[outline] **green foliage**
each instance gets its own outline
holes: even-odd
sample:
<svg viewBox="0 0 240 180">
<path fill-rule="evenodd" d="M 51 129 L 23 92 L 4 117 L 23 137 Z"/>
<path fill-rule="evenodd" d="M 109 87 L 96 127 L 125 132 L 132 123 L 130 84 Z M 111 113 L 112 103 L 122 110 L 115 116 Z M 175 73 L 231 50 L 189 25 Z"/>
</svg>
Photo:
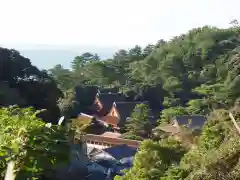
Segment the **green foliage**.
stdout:
<svg viewBox="0 0 240 180">
<path fill-rule="evenodd" d="M 142 143 L 140 150 L 135 157 L 133 167 L 122 177 L 116 177 L 117 180 L 149 180 L 153 179 L 166 180 L 189 180 L 193 179 L 202 180 L 239 179 L 240 175 L 239 167 L 240 163 L 240 146 L 239 135 L 228 115 L 228 111 L 220 109 L 211 113 L 203 129 L 196 146 L 194 146 L 190 149 L 186 148 L 178 141 L 167 138 L 160 140 L 162 141 L 154 142 L 149 140 Z M 236 120 L 240 120 L 239 107 L 234 110 Z"/>
<path fill-rule="evenodd" d="M 190 100 L 187 105 L 188 105 L 187 109 L 188 113 L 193 115 L 200 114 L 207 114 L 209 111 L 208 100 L 206 99 L 192 99 L 194 100 Z"/>
<path fill-rule="evenodd" d="M 107 130 L 112 130 L 112 128 L 110 127 L 108 127 L 109 129 L 103 125 L 94 120 L 94 118 L 92 119 L 88 119 L 79 117 L 77 118 L 72 120 L 72 124 L 74 128 L 75 129 L 82 134 L 94 134 L 99 135 L 103 134 Z"/>
<path fill-rule="evenodd" d="M 57 65 L 51 69 L 48 70 L 49 73 L 54 79 L 58 79 L 57 80 L 58 85 L 61 90 L 66 91 L 70 89 L 74 86 L 73 77 L 71 76 L 73 76 L 70 70 L 66 69 L 63 68 L 62 65 L 59 64 Z"/>
<path fill-rule="evenodd" d="M 150 113 L 148 105 L 143 103 L 141 104 L 137 104 L 133 111 L 133 112 L 127 124 L 126 125 L 126 129 L 128 133 L 123 135 L 125 138 L 136 139 L 146 138 L 150 137 L 152 126 L 151 122 L 149 118 Z"/>
<path fill-rule="evenodd" d="M 65 92 L 65 97 L 60 99 L 58 104 L 62 115 L 66 117 L 68 117 L 77 116 L 79 112 L 79 105 L 80 107 L 79 103 L 76 98 L 76 93 L 71 90 L 69 90 Z"/>
<path fill-rule="evenodd" d="M 161 112 L 160 121 L 162 123 L 170 123 L 171 119 L 175 117 L 176 116 L 186 115 L 187 114 L 186 109 L 186 108 L 179 106 L 180 107 L 176 107 L 165 109 Z"/>
<path fill-rule="evenodd" d="M 59 87 L 65 91 L 66 87 L 80 85 L 96 85 L 100 87 L 120 87 L 122 89 L 127 89 L 129 100 L 148 100 L 152 110 L 153 108 L 156 116 L 163 108 L 188 107 L 188 114 L 207 114 L 214 109 L 224 107 L 222 106 L 231 107 L 240 96 L 238 88 L 239 86 L 239 79 L 240 68 L 239 64 L 240 50 L 239 26 L 235 26 L 227 29 L 219 29 L 215 27 L 206 26 L 193 29 L 183 35 L 174 38 L 168 42 L 161 40 L 155 45 L 148 45 L 145 47 L 136 46 L 127 50 L 123 49 L 117 51 L 111 59 L 100 61 L 94 57 L 94 53 L 84 53 L 73 60 L 73 70 L 69 71 L 59 67 L 54 70 L 53 76 L 59 83 Z"/>
<path fill-rule="evenodd" d="M 4 177 L 6 168 L 9 161 L 14 161 L 16 169 L 16 179 L 39 179 L 44 177 L 49 178 L 53 177 L 57 168 L 68 163 L 69 154 L 70 150 L 68 142 L 68 132 L 65 127 L 57 126 L 45 123 L 36 117 L 39 111 L 35 111 L 31 108 L 21 109 L 17 107 L 12 107 L 8 108 L 0 108 L 0 161 L 1 169 L 0 173 L 1 179 Z"/>
<path fill-rule="evenodd" d="M 162 140 L 159 142 L 148 141 L 136 156 L 133 168 L 124 177 L 117 177 L 117 179 L 135 179 L 139 180 L 156 179 L 168 180 L 185 179 L 217 179 L 238 179 L 240 163 L 239 160 L 239 139 L 226 111 L 221 109 L 228 109 L 237 104 L 240 97 L 239 91 L 240 81 L 239 75 L 240 73 L 240 39 L 239 35 L 240 29 L 237 21 L 232 21 L 233 27 L 226 29 L 221 29 L 214 27 L 205 26 L 200 28 L 195 28 L 184 34 L 174 38 L 167 42 L 163 40 L 159 40 L 155 46 L 149 45 L 145 47 L 136 46 L 128 50 L 121 49 L 110 59 L 104 61 L 92 60 L 83 60 L 83 58 L 76 57 L 74 61 L 75 65 L 80 64 L 71 71 L 75 84 L 93 84 L 102 87 L 120 87 L 125 93 L 129 100 L 144 100 L 149 101 L 150 107 L 155 110 L 157 116 L 161 110 L 161 123 L 168 122 L 173 117 L 178 115 L 195 114 L 210 115 L 209 119 L 195 145 L 183 157 L 183 152 L 177 161 L 169 155 L 172 143 Z M 147 110 L 142 107 L 143 111 L 138 111 L 134 112 L 125 134 L 125 138 L 138 139 L 145 137 L 149 137 L 149 131 L 145 127 Z M 161 143 L 169 144 L 166 151 Z M 170 157 L 168 161 L 165 157 Z"/>
<path fill-rule="evenodd" d="M 84 85 L 86 86 L 76 86 L 75 89 L 70 89 L 66 91 L 65 90 L 64 97 L 60 99 L 59 98 L 58 105 L 61 111 L 61 115 L 62 115 L 69 118 L 76 118 L 79 114 L 80 113 L 88 111 L 87 112 L 87 113 L 92 112 L 92 108 L 91 108 L 96 96 L 97 91 L 97 87 L 95 86 L 90 86 Z"/>
<path fill-rule="evenodd" d="M 36 109 L 45 109 L 48 111 L 40 115 L 42 119 L 49 122 L 56 123 L 60 115 L 59 107 L 57 107 L 57 103 L 58 99 L 62 96 L 62 92 L 58 89 L 56 84 L 52 77 L 49 76 L 46 71 L 42 71 L 37 68 L 31 64 L 30 60 L 20 55 L 20 53 L 15 50 L 11 49 L 5 49 L 0 47 L 0 95 L 0 105 L 5 107 L 11 105 L 17 105 L 21 107 L 25 107 L 32 106 Z M 68 82 L 65 81 L 61 83 Z"/>
<path fill-rule="evenodd" d="M 5 82 L 6 83 L 1 83 L 0 81 L 0 100 L 1 98 L 0 104 L 1 106 L 5 105 L 4 106 L 14 105 L 12 104 L 18 104 L 20 106 L 24 106 L 26 103 L 22 97 L 20 95 L 17 90 L 17 89 L 9 87 L 9 84 Z"/>
<path fill-rule="evenodd" d="M 185 152 L 185 150 L 178 141 L 171 139 L 165 139 L 158 142 L 154 142 L 150 140 L 147 140 L 142 143 L 140 148 L 138 152 L 135 157 L 134 162 L 133 168 L 126 172 L 126 175 L 122 177 L 117 177 L 114 179 L 119 180 L 155 180 L 160 178 L 168 168 L 170 166 L 179 162 L 181 158 Z"/>
<path fill-rule="evenodd" d="M 60 89 L 64 91 L 65 97 L 59 100 L 59 104 L 62 114 L 68 117 L 76 116 L 80 112 L 87 111 L 96 93 L 90 86 L 97 86 L 101 88 L 110 87 L 119 87 L 123 90 L 129 101 L 140 100 L 149 102 L 150 108 L 141 105 L 136 108 L 127 127 L 128 132 L 123 135 L 127 138 L 138 139 L 150 137 L 151 127 L 148 117 L 148 108 L 152 109 L 157 116 L 161 110 L 161 123 L 168 122 L 173 116 L 191 114 L 208 114 L 214 110 L 209 117 L 209 121 L 205 126 L 195 149 L 191 149 L 182 158 L 183 152 L 174 147 L 180 142 L 174 142 L 164 139 L 159 142 L 147 141 L 143 143 L 141 151 L 137 154 L 134 166 L 126 175 L 119 179 L 160 179 L 164 180 L 189 179 L 236 179 L 240 177 L 239 146 L 239 139 L 227 114 L 222 108 L 229 108 L 239 103 L 240 93 L 239 89 L 240 83 L 240 39 L 239 34 L 240 30 L 239 23 L 235 20 L 230 23 L 234 26 L 227 29 L 206 26 L 194 29 L 169 41 L 159 40 L 157 44 L 144 47 L 136 46 L 128 50 L 122 49 L 115 53 L 111 59 L 101 61 L 97 54 L 86 52 L 74 58 L 71 70 L 65 69 L 59 64 L 49 71 L 50 76 L 44 71 L 39 71 L 36 67 L 32 66 L 29 60 L 21 56 L 17 51 L 0 48 L 0 65 L 0 106 L 6 106 L 17 103 L 20 107 L 33 106 L 37 109 L 47 109 L 47 112 L 39 113 L 49 121 L 54 122 L 59 115 L 59 110 L 56 104 L 62 94 L 55 84 L 54 78 Z M 43 122 L 37 120 L 31 123 L 26 120 L 30 117 L 19 110 L 24 118 L 10 113 L 11 110 L 1 109 L 2 117 L 6 116 L 9 121 L 10 125 L 6 124 L 6 118 L 0 118 L 0 121 L 4 121 L 1 132 L 14 129 L 15 136 L 27 130 L 26 138 L 20 140 L 5 133 L 1 141 L 8 144 L 14 151 L 32 152 L 25 147 L 26 142 L 32 142 L 31 138 L 37 130 L 46 131 L 52 138 L 54 126 L 46 129 Z M 24 165 L 19 172 L 27 171 Z M 79 86 L 84 87 L 79 91 L 74 88 Z M 15 141 L 22 148 L 17 148 Z M 44 138 L 42 132 L 38 137 Z M 22 154 L 18 159 L 27 156 Z M 20 132 L 20 124 L 24 127 Z M 178 154 L 177 159 L 173 154 Z M 19 119 L 22 123 L 16 123 Z M 8 139 L 12 141 L 4 141 L 4 139 Z M 4 154 L 7 150 L 2 150 Z M 5 160 L 2 165 L 6 165 Z M 177 148 L 181 149 L 180 144 Z"/>
</svg>

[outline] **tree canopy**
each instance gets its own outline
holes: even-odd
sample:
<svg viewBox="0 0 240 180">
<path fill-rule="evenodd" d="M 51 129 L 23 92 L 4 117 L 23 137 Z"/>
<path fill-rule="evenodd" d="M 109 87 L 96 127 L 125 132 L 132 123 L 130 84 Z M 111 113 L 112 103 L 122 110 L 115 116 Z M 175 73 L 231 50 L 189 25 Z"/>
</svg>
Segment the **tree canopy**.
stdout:
<svg viewBox="0 0 240 180">
<path fill-rule="evenodd" d="M 126 172 L 124 176 L 114 178 L 117 180 L 181 180 L 185 179 L 188 180 L 192 179 L 201 180 L 235 179 L 239 179 L 240 175 L 239 167 L 240 163 L 240 149 L 239 136 L 228 115 L 228 111 L 224 110 L 214 110 L 209 117 L 207 123 L 204 127 L 201 134 L 198 139 L 197 143 L 191 148 L 185 146 L 183 141 L 179 141 L 169 137 L 164 138 L 159 141 L 145 140 L 142 144 L 137 154 L 134 159 L 134 163 L 132 168 Z M 235 118 L 240 118 L 239 115 L 235 114 Z"/>
<path fill-rule="evenodd" d="M 15 50 L 0 48 L 0 106 L 8 106 L 16 103 L 19 107 L 31 106 L 37 109 L 47 109 L 39 115 L 48 122 L 55 122 L 60 115 L 60 109 L 62 114 L 68 117 L 76 117 L 79 112 L 91 112 L 89 108 L 93 102 L 98 89 L 117 89 L 125 94 L 127 101 L 148 101 L 149 108 L 142 104 L 136 107 L 126 128 L 125 137 L 137 139 L 148 139 L 142 142 L 139 152 L 135 155 L 133 167 L 122 177 L 116 177 L 117 180 L 173 180 L 192 179 L 197 180 L 240 179 L 240 148 L 239 137 L 228 115 L 228 111 L 234 111 L 235 118 L 239 121 L 240 109 L 240 28 L 236 21 L 232 21 L 233 27 L 223 29 L 207 26 L 193 29 L 186 33 L 175 37 L 168 41 L 160 39 L 155 45 L 150 44 L 145 47 L 137 45 L 129 49 L 121 49 L 114 54 L 112 58 L 102 60 L 96 53 L 88 52 L 84 53 L 74 58 L 71 64 L 73 68 L 67 69 L 58 65 L 46 71 L 41 71 L 31 64 L 30 60 L 22 56 Z M 209 118 L 199 135 L 195 136 L 194 132 L 185 132 L 181 135 L 185 137 L 190 135 L 194 140 L 191 144 L 184 142 L 184 138 L 176 140 L 172 137 L 162 137 L 150 140 L 151 129 L 147 113 L 151 109 L 154 115 L 159 117 L 159 123 L 168 123 L 172 117 L 179 115 L 205 115 Z M 7 110 L 2 110 L 3 117 L 8 116 Z M 91 128 L 86 130 L 92 132 Z"/>
<path fill-rule="evenodd" d="M 154 180 L 158 179 L 165 180 L 200 179 L 212 180 L 215 179 L 237 179 L 240 177 L 239 164 L 239 138 L 233 125 L 228 116 L 228 112 L 234 106 L 239 108 L 240 88 L 240 35 L 239 37 L 240 27 L 234 22 L 234 26 L 227 29 L 221 29 L 214 27 L 206 26 L 193 29 L 186 33 L 175 37 L 168 41 L 159 40 L 157 44 L 144 47 L 137 45 L 130 49 L 120 49 L 112 58 L 105 60 L 96 60 L 86 61 L 79 69 L 73 68 L 70 73 L 72 77 L 79 77 L 76 79 L 72 78 L 73 84 L 92 85 L 96 85 L 101 89 L 118 87 L 126 96 L 129 101 L 149 101 L 149 107 L 155 114 L 159 116 L 160 123 L 169 122 L 172 117 L 179 115 L 204 115 L 208 116 L 208 120 L 200 135 L 194 135 L 194 132 L 188 132 L 184 135 L 192 138 L 190 147 L 189 143 L 183 142 L 184 137 L 180 141 L 165 136 L 151 140 L 145 140 L 142 144 L 139 151 L 135 157 L 133 166 L 123 177 L 116 177 L 117 180 Z M 127 138 L 141 139 L 143 135 L 144 126 L 147 122 L 145 116 L 146 107 L 137 107 L 144 111 L 133 111 L 131 124 L 127 124 L 127 132 L 123 135 Z M 235 114 L 236 119 L 239 120 L 239 114 Z"/>
<path fill-rule="evenodd" d="M 55 81 L 52 77 L 48 75 L 46 71 L 41 71 L 36 67 L 31 64 L 30 60 L 20 55 L 19 51 L 1 48 L 0 49 L 0 106 L 18 105 L 21 107 L 26 107 L 31 106 L 37 109 L 46 109 L 46 111 L 41 113 L 39 116 L 45 120 L 51 122 L 57 122 L 60 115 L 60 112 L 57 103 L 58 99 L 62 96 L 62 92 L 58 89 Z"/>
</svg>

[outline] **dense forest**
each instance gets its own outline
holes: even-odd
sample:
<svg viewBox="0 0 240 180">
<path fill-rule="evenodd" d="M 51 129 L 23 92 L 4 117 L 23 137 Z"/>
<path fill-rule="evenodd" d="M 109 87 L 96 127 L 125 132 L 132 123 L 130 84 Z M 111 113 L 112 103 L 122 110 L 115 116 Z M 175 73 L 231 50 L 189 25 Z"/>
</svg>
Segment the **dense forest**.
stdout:
<svg viewBox="0 0 240 180">
<path fill-rule="evenodd" d="M 57 86 L 53 78 L 48 75 L 46 71 L 41 71 L 36 67 L 31 64 L 30 60 L 20 55 L 20 53 L 15 50 L 11 50 L 3 48 L 0 48 L 0 106 L 7 106 L 15 104 L 22 108 L 31 106 L 37 109 L 47 109 L 39 115 L 46 121 L 56 123 L 60 113 L 57 103 L 58 99 L 63 96 L 62 92 Z"/>
<path fill-rule="evenodd" d="M 156 45 L 149 45 L 143 48 L 137 45 L 129 50 L 122 49 L 115 53 L 113 59 L 101 60 L 95 53 L 85 53 L 75 58 L 72 63 L 72 70 L 64 69 L 60 64 L 48 71 L 52 77 L 57 80 L 59 88 L 66 94 L 65 98 L 60 101 L 60 107 L 64 107 L 65 112 L 71 113 L 75 106 L 80 107 L 76 100 L 76 92 L 71 88 L 80 85 L 86 88 L 92 88 L 95 86 L 102 88 L 118 88 L 122 92 L 131 100 L 144 100 L 148 101 L 152 110 L 158 114 L 160 120 L 159 124 L 169 121 L 174 116 L 187 114 L 192 115 L 199 114 L 208 116 L 208 122 L 204 127 L 200 136 L 194 136 L 193 132 L 187 132 L 182 135 L 183 137 L 181 142 L 175 140 L 170 138 L 154 137 L 143 142 L 135 158 L 134 165 L 132 169 L 126 172 L 125 176 L 115 178 L 123 180 L 154 180 L 158 179 L 165 180 L 196 179 L 217 180 L 221 179 L 236 180 L 240 178 L 240 149 L 239 136 L 228 115 L 229 110 L 233 112 L 235 117 L 239 120 L 240 76 L 240 28 L 236 26 L 226 29 L 219 29 L 215 27 L 206 26 L 201 28 L 192 29 L 188 33 L 175 37 L 169 41 L 159 40 Z M 140 127 L 145 120 L 143 114 L 139 114 L 133 113 L 131 128 L 133 128 L 125 135 L 136 136 L 140 135 L 135 130 L 143 130 Z M 189 136 L 195 139 L 189 144 L 188 142 Z M 146 106 L 141 108 L 146 110 Z"/>
<path fill-rule="evenodd" d="M 55 123 L 60 116 L 75 117 L 78 113 L 87 111 L 86 107 L 91 103 L 98 88 L 103 90 L 113 88 L 125 94 L 129 101 L 141 100 L 149 102 L 149 107 L 159 119 L 157 126 L 169 121 L 175 115 L 192 115 L 199 114 L 209 116 L 200 136 L 194 136 L 192 131 L 185 133 L 182 141 L 177 141 L 169 137 L 154 137 L 147 133 L 148 140 L 143 142 L 135 158 L 133 168 L 126 172 L 125 176 L 115 178 L 121 180 L 168 180 L 195 179 L 218 180 L 222 179 L 233 180 L 240 178 L 240 149 L 239 136 L 228 115 L 229 110 L 233 113 L 235 118 L 239 121 L 240 115 L 240 26 L 236 25 L 227 29 L 222 29 L 207 26 L 190 30 L 185 34 L 175 37 L 168 41 L 160 40 L 154 45 L 150 44 L 145 47 L 137 45 L 130 49 L 120 49 L 111 59 L 101 59 L 96 53 L 86 52 L 76 57 L 72 62 L 72 69 L 66 69 L 60 64 L 48 70 L 41 71 L 31 64 L 30 60 L 20 55 L 16 50 L 0 49 L 0 106 L 7 106 L 15 104 L 22 108 L 31 106 L 37 110 L 46 109 L 37 115 L 45 121 Z M 147 123 L 147 116 L 139 115 L 134 111 L 132 124 L 128 124 L 128 129 L 132 136 L 140 136 L 138 132 L 141 122 Z M 190 146 L 186 141 L 189 135 L 194 138 Z M 145 106 L 139 106 L 144 114 L 148 110 Z M 4 110 L 5 116 L 10 115 Z"/>
<path fill-rule="evenodd" d="M 122 49 L 115 53 L 113 59 L 101 60 L 97 54 L 87 52 L 75 58 L 72 63 L 72 70 L 64 69 L 60 64 L 47 71 L 57 82 L 59 87 L 65 95 L 65 99 L 60 102 L 60 107 L 73 107 L 72 97 L 77 96 L 74 86 L 83 86 L 87 89 L 93 89 L 97 86 L 101 88 L 109 88 L 118 87 L 120 91 L 125 93 L 129 100 L 144 100 L 149 101 L 151 108 L 160 115 L 161 111 L 161 119 L 167 121 L 172 114 L 207 114 L 214 109 L 233 106 L 240 94 L 238 87 L 240 86 L 239 65 L 239 45 L 240 41 L 239 34 L 239 28 L 235 27 L 227 29 L 221 29 L 206 26 L 201 28 L 194 29 L 185 34 L 178 36 L 167 42 L 160 39 L 156 45 L 148 45 L 143 48 L 137 45 L 134 48 L 127 50 Z"/>
</svg>

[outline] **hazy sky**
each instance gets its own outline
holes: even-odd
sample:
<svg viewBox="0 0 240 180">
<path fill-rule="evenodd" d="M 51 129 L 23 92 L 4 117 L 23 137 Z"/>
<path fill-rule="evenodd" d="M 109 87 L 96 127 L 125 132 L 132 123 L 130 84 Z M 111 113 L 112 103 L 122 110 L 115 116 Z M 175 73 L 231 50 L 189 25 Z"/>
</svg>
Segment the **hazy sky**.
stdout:
<svg viewBox="0 0 240 180">
<path fill-rule="evenodd" d="M 1 44 L 41 44 L 84 45 L 109 46 L 117 45 L 120 46 L 131 46 L 137 44 L 144 45 L 149 43 L 153 43 L 162 38 L 167 39 L 185 32 L 194 27 L 202 26 L 206 24 L 221 27 L 228 27 L 231 20 L 236 19 L 240 20 L 240 13 L 239 8 L 240 4 L 240 0 L 0 0 L 0 38 Z"/>
</svg>

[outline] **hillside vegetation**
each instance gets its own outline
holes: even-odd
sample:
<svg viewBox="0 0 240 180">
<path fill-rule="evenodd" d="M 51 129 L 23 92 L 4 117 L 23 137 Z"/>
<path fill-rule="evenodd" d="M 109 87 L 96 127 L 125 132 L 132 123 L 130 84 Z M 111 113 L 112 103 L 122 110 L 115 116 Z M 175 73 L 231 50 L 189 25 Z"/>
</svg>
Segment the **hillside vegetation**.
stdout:
<svg viewBox="0 0 240 180">
<path fill-rule="evenodd" d="M 39 114 L 39 116 L 48 122 L 56 123 L 58 118 L 60 115 L 60 111 L 57 105 L 58 99 L 62 96 L 62 92 L 58 89 L 56 84 L 54 80 L 48 75 L 46 71 L 41 71 L 36 67 L 31 64 L 30 60 L 20 55 L 19 51 L 4 48 L 0 48 L 0 107 L 6 107 L 15 104 L 22 108 L 31 106 L 38 110 L 43 109 L 47 110 Z"/>
<path fill-rule="evenodd" d="M 125 176 L 114 178 L 117 180 L 188 180 L 240 180 L 240 145 L 239 136 L 228 115 L 228 111 L 224 110 L 216 110 L 208 117 L 208 121 L 204 127 L 201 134 L 198 138 L 196 145 L 192 148 L 186 147 L 183 142 L 180 142 L 171 138 L 165 138 L 159 141 L 146 140 L 142 144 L 139 151 L 135 157 L 133 168 L 128 171 Z M 235 115 L 240 120 L 239 111 L 238 110 Z"/>
<path fill-rule="evenodd" d="M 240 28 L 236 26 L 226 29 L 221 29 L 205 26 L 205 27 L 193 29 L 187 33 L 176 37 L 169 41 L 160 40 L 156 45 L 149 45 L 143 48 L 138 46 L 128 50 L 119 50 L 112 59 L 101 61 L 94 55 L 90 53 L 86 53 L 76 57 L 72 63 L 72 70 L 68 70 L 59 65 L 50 70 L 51 74 L 57 81 L 60 88 L 64 91 L 71 91 L 71 87 L 79 85 L 83 88 L 87 88 L 98 86 L 104 89 L 116 87 L 126 94 L 129 100 L 149 100 L 150 108 L 159 115 L 159 123 L 168 122 L 173 116 L 187 114 L 191 115 L 195 114 L 208 115 L 208 121 L 199 137 L 195 137 L 194 145 L 189 147 L 184 141 L 179 142 L 171 138 L 157 138 L 153 140 L 147 140 L 142 143 L 140 150 L 136 155 L 133 168 L 127 172 L 125 176 L 115 178 L 119 180 L 180 180 L 187 179 L 196 180 L 200 179 L 213 180 L 235 180 L 240 179 L 240 150 L 239 137 L 234 126 L 230 120 L 228 114 L 232 107 L 239 109 L 240 88 Z M 140 124 L 135 121 L 128 127 L 135 127 L 135 129 L 130 129 L 125 136 L 132 138 L 141 133 Z M 239 122 L 239 110 L 233 115 Z M 69 103 L 66 109 L 74 108 L 73 104 Z M 72 98 L 77 100 L 76 95 L 73 90 Z M 135 114 L 132 118 L 145 116 Z M 66 102 L 63 98 L 62 102 Z"/>
<path fill-rule="evenodd" d="M 58 168 L 69 163 L 70 145 L 69 147 L 68 130 L 64 127 L 47 124 L 42 121 L 35 116 L 40 112 L 32 110 L 34 108 L 29 108 L 21 109 L 17 107 L 1 108 L 0 111 L 0 179 L 4 179 L 8 163 L 13 161 L 14 167 L 14 173 L 17 180 L 36 179 L 55 179 L 57 172 Z"/>
<path fill-rule="evenodd" d="M 137 46 L 128 50 L 123 49 L 116 52 L 113 58 L 102 61 L 100 61 L 98 56 L 92 53 L 85 53 L 75 58 L 72 63 L 72 70 L 65 69 L 60 65 L 55 66 L 53 69 L 49 70 L 50 74 L 56 79 L 60 88 L 67 94 L 74 87 L 78 85 L 84 86 L 119 87 L 128 96 L 130 100 L 148 100 L 152 109 L 158 113 L 162 110 L 162 119 L 168 120 L 172 114 L 200 114 L 206 114 L 213 109 L 225 107 L 231 107 L 240 95 L 239 87 L 240 85 L 240 46 L 239 27 L 234 27 L 227 29 L 221 29 L 206 26 L 201 28 L 194 29 L 185 34 L 174 38 L 168 42 L 161 40 L 155 45 L 149 45 L 143 48 Z"/>
<path fill-rule="evenodd" d="M 137 139 L 148 138 L 142 144 L 135 158 L 133 167 L 123 177 L 116 177 L 117 180 L 211 180 L 238 180 L 240 176 L 240 145 L 239 136 L 228 115 L 229 110 L 233 112 L 235 118 L 239 123 L 240 117 L 240 27 L 236 26 L 226 29 L 205 26 L 205 27 L 193 29 L 185 34 L 175 37 L 169 41 L 159 40 L 157 44 L 144 47 L 136 46 L 127 50 L 121 49 L 110 59 L 101 60 L 97 54 L 88 52 L 76 57 L 72 62 L 72 69 L 65 69 L 60 64 L 47 71 L 41 71 L 31 65 L 30 60 L 23 57 L 15 50 L 0 48 L 0 107 L 0 143 L 0 149 L 1 177 L 3 177 L 8 162 L 13 159 L 18 163 L 17 170 L 18 179 L 39 178 L 51 167 L 65 161 L 65 154 L 61 154 L 63 148 L 69 149 L 65 143 L 57 143 L 51 144 L 53 140 L 65 139 L 66 129 L 59 129 L 55 126 L 48 128 L 40 118 L 47 122 L 56 123 L 61 114 L 67 117 L 76 117 L 79 112 L 85 112 L 93 100 L 98 86 L 102 90 L 109 88 L 115 88 L 124 93 L 129 101 L 142 100 L 149 102 L 149 107 L 160 119 L 159 124 L 169 121 L 172 117 L 177 115 L 196 114 L 207 115 L 208 119 L 200 136 L 196 136 L 191 145 L 187 145 L 183 140 L 179 141 L 166 137 L 159 137 L 151 138 L 152 124 L 149 124 L 147 113 L 149 111 L 148 107 L 141 105 L 133 112 L 131 120 L 126 127 L 125 137 Z M 13 104 L 17 104 L 20 108 L 11 107 L 3 108 Z M 44 146 L 39 146 L 38 137 Z M 35 109 L 22 109 L 31 106 Z M 47 109 L 45 111 L 35 112 L 42 109 Z M 8 151 L 13 152 L 9 157 Z"/>
</svg>

